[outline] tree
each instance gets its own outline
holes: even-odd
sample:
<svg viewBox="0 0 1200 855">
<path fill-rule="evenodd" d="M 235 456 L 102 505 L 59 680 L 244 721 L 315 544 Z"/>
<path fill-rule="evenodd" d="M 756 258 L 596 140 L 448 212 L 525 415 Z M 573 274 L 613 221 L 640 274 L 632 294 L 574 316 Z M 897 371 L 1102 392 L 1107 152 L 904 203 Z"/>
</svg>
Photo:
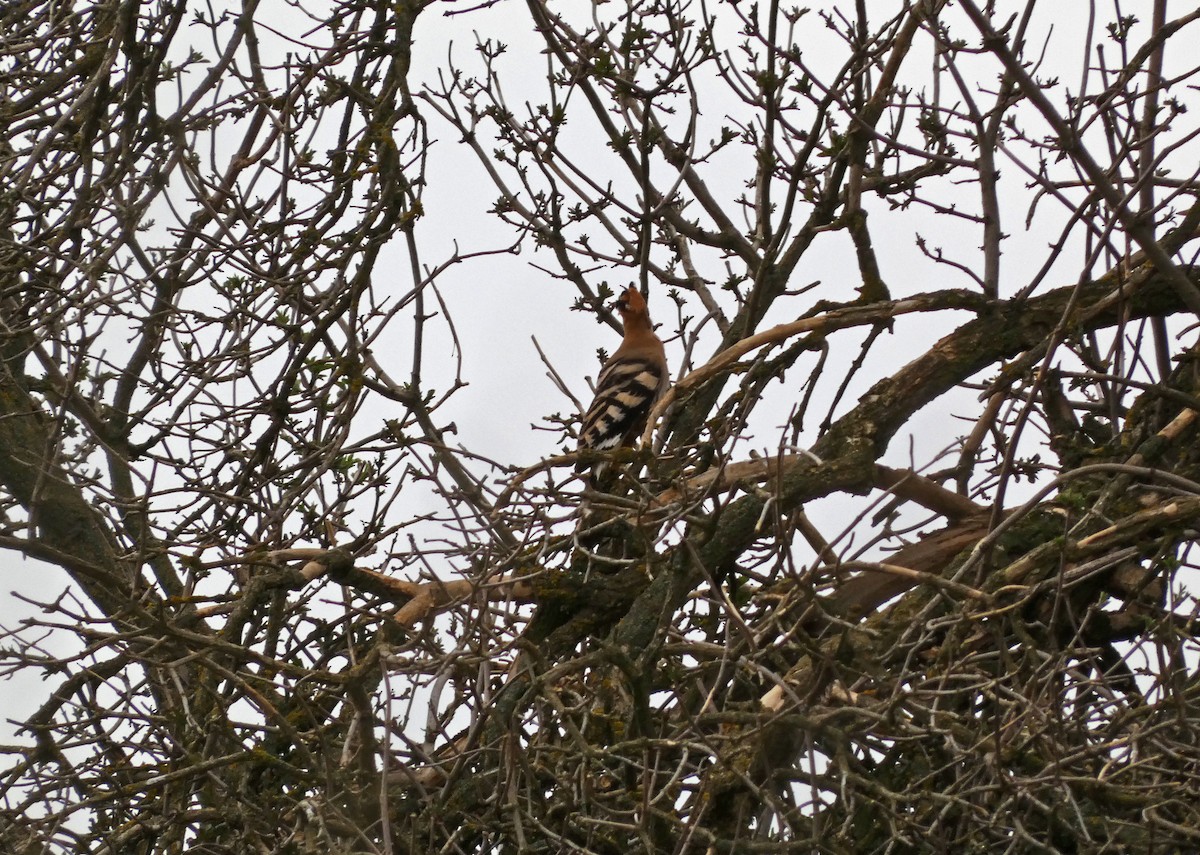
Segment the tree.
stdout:
<svg viewBox="0 0 1200 855">
<path fill-rule="evenodd" d="M 1196 847 L 1199 725 L 1192 548 L 1200 512 L 1195 315 L 1200 311 L 1194 62 L 1185 47 L 1200 11 L 1171 15 L 1160 0 L 1145 21 L 1093 3 L 1083 27 L 1027 4 L 828 4 L 823 8 L 654 0 L 564 8 L 537 0 L 465 9 L 411 1 L 222 10 L 181 3 L 64 5 L 34 0 L 5 6 L 0 272 L 0 547 L 59 569 L 66 583 L 14 601 L 0 658 L 8 678 L 37 672 L 46 689 L 6 750 L 0 837 L 7 852 L 660 852 L 1187 851 Z M 630 282 L 647 292 L 679 377 L 646 431 L 642 448 L 603 457 L 610 474 L 589 484 L 575 474 L 572 413 L 543 416 L 536 460 L 502 460 L 458 441 L 450 415 L 468 380 L 435 340 L 468 354 L 496 345 L 457 333 L 478 276 L 510 254 L 532 263 L 547 306 L 585 309 L 615 327 L 606 299 Z M 456 207 L 491 206 L 496 232 L 463 235 L 441 256 L 433 212 L 466 153 L 495 188 Z M 474 52 L 420 65 L 422 35 L 448 27 L 460 47 L 476 26 L 521 13 L 534 43 L 477 37 Z M 521 430 L 515 408 L 472 415 L 497 432 Z M 568 394 L 578 372 L 543 357 Z"/>
</svg>

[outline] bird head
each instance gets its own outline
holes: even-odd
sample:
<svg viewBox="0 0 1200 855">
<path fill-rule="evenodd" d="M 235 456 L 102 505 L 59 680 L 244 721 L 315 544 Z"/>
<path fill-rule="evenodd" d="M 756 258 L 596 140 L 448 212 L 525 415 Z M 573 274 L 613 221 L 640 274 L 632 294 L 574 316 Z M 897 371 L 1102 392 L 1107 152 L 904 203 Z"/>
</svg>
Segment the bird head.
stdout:
<svg viewBox="0 0 1200 855">
<path fill-rule="evenodd" d="M 631 285 L 617 299 L 614 306 L 620 314 L 624 324 L 629 325 L 631 320 L 645 318 L 648 323 L 648 308 L 645 300 L 635 286 Z"/>
</svg>

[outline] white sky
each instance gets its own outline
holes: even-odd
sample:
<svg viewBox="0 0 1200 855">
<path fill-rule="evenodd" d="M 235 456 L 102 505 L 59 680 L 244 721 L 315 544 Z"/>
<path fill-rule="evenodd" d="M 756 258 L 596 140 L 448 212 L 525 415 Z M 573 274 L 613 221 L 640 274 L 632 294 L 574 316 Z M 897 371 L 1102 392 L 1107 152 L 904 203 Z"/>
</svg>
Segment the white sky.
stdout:
<svg viewBox="0 0 1200 855">
<path fill-rule="evenodd" d="M 558 450 L 552 434 L 530 429 L 553 412 L 569 413 L 570 405 L 547 378 L 530 338 L 534 336 L 580 400 L 589 398 L 585 376 L 597 373 L 596 348 L 615 348 L 616 334 L 587 315 L 569 310 L 577 295 L 572 287 L 534 268 L 529 253 L 520 258 L 499 255 L 460 265 L 440 277 L 436 285 L 450 307 L 463 347 L 463 376 L 471 383 L 437 414 L 439 423 L 455 422 L 459 443 L 506 463 L 528 465 Z M 497 195 L 474 156 L 456 142 L 456 132 L 425 109 L 435 143 L 429 166 L 429 184 L 417 233 L 425 266 L 438 265 L 455 250 L 470 252 L 507 245 L 513 238 L 486 212 Z M 417 25 L 411 85 L 415 92 L 443 66 L 451 41 L 457 61 L 469 68 L 478 68 L 472 31 L 508 43 L 510 52 L 501 64 L 510 105 L 538 95 L 544 87 L 545 60 L 523 5 L 510 2 L 452 18 L 442 17 L 440 5 L 425 11 Z M 875 248 L 893 296 L 949 288 L 972 288 L 967 276 L 923 258 L 914 244 L 918 232 L 960 263 L 981 270 L 980 228 L 915 209 L 901 215 L 869 199 Z M 1005 249 L 1001 285 L 1002 297 L 1020 288 L 1040 265 L 1065 216 L 1061 208 L 1044 199 L 1031 229 L 1024 224 L 1031 195 L 1012 165 L 1001 162 Z M 807 310 L 815 299 L 850 301 L 859 282 L 852 246 L 844 231 L 822 235 L 801 264 L 794 286 L 820 280 L 822 287 L 777 307 L 766 324 L 788 320 Z M 845 413 L 872 382 L 890 374 L 966 318 L 964 314 L 903 317 L 876 347 L 839 409 Z M 884 462 L 898 466 L 923 465 L 971 425 L 950 420 L 950 413 L 977 413 L 972 394 L 952 395 L 921 412 L 910 424 L 911 434 L 898 436 Z M 1049 92 L 1061 109 L 1065 90 L 1075 91 L 1081 68 L 1079 7 L 1072 4 L 1041 4 L 1041 39 L 1053 20 L 1044 78 L 1056 67 L 1065 84 Z M 45 600 L 67 586 L 66 574 L 11 552 L 0 553 L 0 588 Z M 749 447 L 772 450 L 778 442 L 777 430 L 816 355 L 804 355 L 787 377 L 788 394 L 763 403 Z M 44 699 L 48 687 L 34 671 L 12 675 L 0 688 L 0 718 L 22 718 Z M 837 368 L 852 359 L 865 331 L 835 337 L 835 351 L 805 427 L 809 443 L 842 374 Z M 443 385 L 453 372 L 450 339 L 439 323 L 427 328 L 426 377 L 431 386 Z M 807 60 L 819 66 L 840 62 L 842 52 L 813 13 L 799 34 Z M 815 504 L 810 514 L 820 529 L 833 536 L 862 503 L 841 497 Z M 375 351 L 395 378 L 407 374 L 409 326 L 397 318 L 395 342 Z M 409 289 L 407 260 L 399 246 L 377 266 L 376 285 L 384 291 L 394 275 L 396 294 Z M 733 147 L 727 154 L 729 172 L 713 176 L 714 186 L 732 199 L 745 172 L 749 149 Z M 260 17 L 276 27 L 309 28 L 284 2 L 263 2 Z M 931 51 L 922 35 L 905 71 L 908 85 L 926 84 Z M 582 116 L 570 127 L 579 145 L 605 170 L 607 150 L 592 143 Z M 12 627 L 30 608 L 12 596 L 0 602 L 0 623 Z M 1077 274 L 1078 255 L 1068 252 L 1046 283 L 1056 287 Z M 944 182 L 944 198 L 977 210 L 976 190 Z M 673 307 L 661 291 L 651 290 L 651 314 L 664 325 L 673 319 Z M 714 100 L 703 107 L 717 126 L 722 111 L 736 106 L 714 88 Z M 724 266 L 709 258 L 706 276 L 723 280 Z M 630 272 L 617 270 L 608 277 L 613 286 L 630 282 Z M 381 407 L 366 416 L 367 423 L 396 415 Z M 1179 162 L 1195 164 L 1194 146 L 1177 154 Z M 679 344 L 667 345 L 673 369 L 679 368 Z M 900 5 L 871 2 L 872 15 Z M 1194 42 L 1195 32 L 1175 38 L 1180 46 Z M 994 69 L 992 57 L 979 57 L 976 64 Z M 711 354 L 711 346 L 696 350 L 701 362 Z M 264 39 L 263 50 L 287 48 Z M 1148 4 L 1136 4 L 1136 13 L 1148 15 Z M 0 723 L 0 739 L 10 741 L 6 726 Z M 984 72 L 980 78 L 991 84 L 995 72 Z M 1144 24 L 1132 40 L 1144 38 Z"/>
</svg>

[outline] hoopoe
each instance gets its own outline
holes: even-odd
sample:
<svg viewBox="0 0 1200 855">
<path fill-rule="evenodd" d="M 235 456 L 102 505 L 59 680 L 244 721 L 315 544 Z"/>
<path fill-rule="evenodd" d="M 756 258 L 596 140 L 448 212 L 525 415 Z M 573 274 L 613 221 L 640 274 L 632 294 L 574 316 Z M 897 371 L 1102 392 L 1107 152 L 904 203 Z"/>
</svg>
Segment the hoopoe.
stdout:
<svg viewBox="0 0 1200 855">
<path fill-rule="evenodd" d="M 578 442 L 578 450 L 605 450 L 631 446 L 644 430 L 650 410 L 669 385 L 668 367 L 663 344 L 653 330 L 645 300 L 634 286 L 630 286 L 618 299 L 615 305 L 621 316 L 624 327 L 624 336 L 620 345 L 604 365 L 598 377 L 594 399 L 584 415 Z M 577 469 L 586 468 L 586 464 L 580 464 Z"/>
</svg>

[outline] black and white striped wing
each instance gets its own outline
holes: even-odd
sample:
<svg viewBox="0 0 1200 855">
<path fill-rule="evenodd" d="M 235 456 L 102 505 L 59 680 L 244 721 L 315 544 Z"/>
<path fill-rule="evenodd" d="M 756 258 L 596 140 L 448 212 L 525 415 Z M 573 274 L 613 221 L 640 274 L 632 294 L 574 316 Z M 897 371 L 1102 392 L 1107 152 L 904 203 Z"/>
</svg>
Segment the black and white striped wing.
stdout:
<svg viewBox="0 0 1200 855">
<path fill-rule="evenodd" d="M 651 408 L 663 391 L 667 380 L 664 367 L 658 361 L 648 358 L 623 358 L 614 360 L 605 366 L 598 379 L 596 395 L 584 417 L 579 439 L 579 449 L 608 450 L 630 443 L 643 429 Z"/>
</svg>

